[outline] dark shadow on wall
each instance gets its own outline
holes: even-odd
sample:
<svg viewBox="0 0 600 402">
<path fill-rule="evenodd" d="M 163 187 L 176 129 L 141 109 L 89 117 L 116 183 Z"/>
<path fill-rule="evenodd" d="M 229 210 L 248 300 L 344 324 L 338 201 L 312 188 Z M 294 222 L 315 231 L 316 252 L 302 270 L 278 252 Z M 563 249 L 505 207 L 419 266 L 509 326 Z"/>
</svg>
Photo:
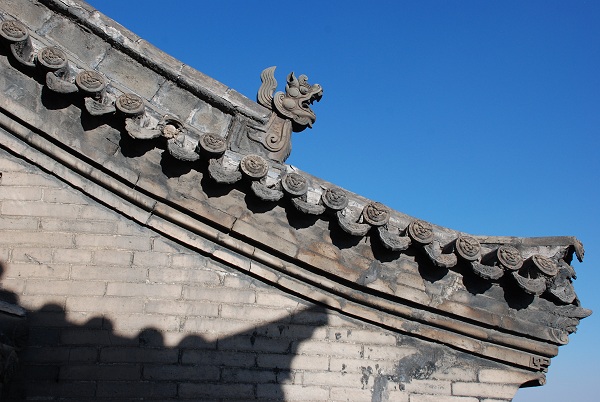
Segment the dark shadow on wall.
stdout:
<svg viewBox="0 0 600 402">
<path fill-rule="evenodd" d="M 153 328 L 148 328 L 130 338 L 116 334 L 109 319 L 98 317 L 92 318 L 81 324 L 67 321 L 63 307 L 48 303 L 41 309 L 27 313 L 28 338 L 18 354 L 19 360 L 18 369 L 4 389 L 0 388 L 2 401 L 41 400 L 71 400 L 76 401 L 108 400 L 112 401 L 167 400 L 225 401 L 234 400 L 283 400 L 282 384 L 291 383 L 295 374 L 290 368 L 300 344 L 312 336 L 316 328 L 327 323 L 327 314 L 323 307 L 315 306 L 283 319 L 252 328 L 246 331 L 210 342 L 198 335 L 191 334 L 172 347 L 165 345 L 162 333 Z"/>
</svg>

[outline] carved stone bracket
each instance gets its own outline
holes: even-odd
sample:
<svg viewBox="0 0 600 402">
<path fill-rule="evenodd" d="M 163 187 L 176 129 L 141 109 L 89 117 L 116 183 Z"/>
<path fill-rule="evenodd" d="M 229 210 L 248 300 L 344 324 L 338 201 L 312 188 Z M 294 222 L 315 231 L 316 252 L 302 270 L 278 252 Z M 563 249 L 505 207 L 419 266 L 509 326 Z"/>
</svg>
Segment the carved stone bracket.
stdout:
<svg viewBox="0 0 600 402">
<path fill-rule="evenodd" d="M 46 76 L 46 84 L 49 89 L 55 92 L 67 94 L 77 92 L 78 88 L 72 80 L 68 59 L 65 53 L 60 49 L 56 47 L 45 47 L 39 51 L 37 57 L 38 63 L 43 69 L 47 71 Z"/>
<path fill-rule="evenodd" d="M 200 137 L 199 141 L 199 145 L 201 149 L 207 153 L 212 156 L 219 156 L 223 154 L 227 149 L 227 145 L 225 141 L 222 137 L 209 133 L 205 133 Z"/>
<path fill-rule="evenodd" d="M 308 189 L 308 183 L 307 179 L 303 176 L 299 174 L 291 172 L 287 174 L 283 177 L 281 182 L 283 188 L 285 192 L 293 197 L 298 197 L 303 195 L 307 193 Z"/>
<path fill-rule="evenodd" d="M 448 254 L 443 254 L 443 248 L 438 241 L 433 241 L 433 242 L 424 246 L 423 248 L 430 259 L 436 266 L 444 268 L 449 268 L 454 267 L 457 263 L 457 257 L 454 253 Z"/>
<path fill-rule="evenodd" d="M 365 236 L 371 227 L 369 224 L 359 223 L 358 220 L 360 213 L 353 211 L 349 206 L 343 210 L 337 211 L 336 215 L 339 226 L 346 232 L 354 236 Z"/>
<path fill-rule="evenodd" d="M 456 240 L 455 245 L 455 249 L 458 255 L 459 256 L 468 261 L 478 261 L 481 257 L 481 246 L 478 240 L 470 236 L 460 235 Z"/>
<path fill-rule="evenodd" d="M 3 39 L 8 42 L 12 55 L 18 62 L 27 67 L 31 68 L 35 67 L 35 52 L 27 29 L 21 22 L 13 20 L 8 20 L 3 22 L 0 28 L 0 34 Z"/>
<path fill-rule="evenodd" d="M 381 226 L 385 225 L 389 221 L 390 215 L 389 209 L 382 204 L 377 202 L 373 202 L 365 206 L 363 210 L 363 220 L 373 226 Z"/>
<path fill-rule="evenodd" d="M 401 235 L 399 229 L 395 227 L 386 225 L 378 227 L 378 231 L 379 237 L 383 245 L 388 249 L 392 251 L 402 251 L 407 249 L 411 245 L 411 241 L 410 237 Z"/>
<path fill-rule="evenodd" d="M 345 191 L 341 189 L 336 187 L 332 187 L 327 189 L 322 195 L 322 201 L 325 206 L 331 210 L 336 211 L 343 210 L 347 206 L 349 201 L 347 195 Z"/>
<path fill-rule="evenodd" d="M 513 271 L 520 269 L 523 264 L 523 259 L 519 251 L 515 248 L 507 245 L 503 245 L 498 248 L 496 252 L 498 261 L 501 266 L 506 270 Z"/>
<path fill-rule="evenodd" d="M 430 223 L 420 220 L 415 220 L 409 224 L 407 232 L 410 237 L 414 242 L 424 245 L 428 244 L 432 242 L 434 238 L 434 234 L 432 226 Z"/>
<path fill-rule="evenodd" d="M 267 161 L 263 158 L 257 155 L 247 155 L 242 158 L 240 165 L 240 169 L 244 175 L 252 180 L 258 180 L 262 178 L 267 175 L 269 169 L 269 165 Z"/>
<path fill-rule="evenodd" d="M 472 261 L 471 266 L 474 273 L 485 279 L 490 280 L 497 280 L 504 275 L 504 271 L 501 267 L 495 266 L 490 266 L 482 264 L 477 261 Z"/>
<path fill-rule="evenodd" d="M 271 187 L 266 185 L 260 181 L 253 181 L 251 185 L 251 189 L 256 196 L 265 201 L 275 202 L 280 200 L 284 196 L 284 192 L 280 190 L 280 182 L 277 186 Z"/>
<path fill-rule="evenodd" d="M 228 184 L 232 184 L 242 179 L 242 175 L 240 171 L 226 168 L 223 162 L 224 156 L 218 159 L 210 159 L 208 168 L 210 176 L 218 183 Z"/>
</svg>

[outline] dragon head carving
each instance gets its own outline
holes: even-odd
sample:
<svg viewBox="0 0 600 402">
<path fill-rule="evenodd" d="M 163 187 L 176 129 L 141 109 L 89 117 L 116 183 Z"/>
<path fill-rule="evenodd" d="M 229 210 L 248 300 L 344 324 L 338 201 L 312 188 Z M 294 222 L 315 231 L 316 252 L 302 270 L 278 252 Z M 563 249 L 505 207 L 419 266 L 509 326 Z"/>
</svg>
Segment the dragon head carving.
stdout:
<svg viewBox="0 0 600 402">
<path fill-rule="evenodd" d="M 262 105 L 270 109 L 291 120 L 294 132 L 299 132 L 308 127 L 312 128 L 312 124 L 316 121 L 316 116 L 310 107 L 314 101 L 318 102 L 321 98 L 323 93 L 322 87 L 318 84 L 309 84 L 307 75 L 301 75 L 297 78 L 293 72 L 288 75 L 285 89 L 285 93 L 277 92 L 273 97 L 273 92 L 277 85 L 274 75 L 275 67 L 271 67 L 264 70 L 261 74 L 262 83 L 257 96 L 258 102 Z"/>
</svg>

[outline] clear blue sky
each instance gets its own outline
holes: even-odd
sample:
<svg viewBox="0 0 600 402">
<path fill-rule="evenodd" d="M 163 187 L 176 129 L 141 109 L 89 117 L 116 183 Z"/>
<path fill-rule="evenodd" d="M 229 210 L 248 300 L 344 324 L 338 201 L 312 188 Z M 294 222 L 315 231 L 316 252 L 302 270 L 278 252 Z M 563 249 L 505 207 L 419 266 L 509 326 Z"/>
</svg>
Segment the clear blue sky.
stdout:
<svg viewBox="0 0 600 402">
<path fill-rule="evenodd" d="M 530 236 L 575 235 L 587 246 L 584 264 L 573 263 L 578 275 L 575 286 L 583 305 L 597 312 L 580 324 L 580 330 L 552 361 L 547 386 L 519 391 L 514 401 L 583 402 L 597 401 L 600 319 L 600 297 L 596 288 L 600 282 L 600 218 L 600 1 L 391 1 L 355 2 L 314 1 L 292 2 L 215 1 L 93 0 L 91 4 L 147 41 L 254 100 L 261 70 L 275 64 L 281 88 L 288 72 L 308 75 L 311 83 L 320 83 L 324 89 L 324 99 L 313 107 L 318 117 L 313 129 L 294 135 L 294 149 L 288 162 L 308 172 L 415 217 L 472 234 Z"/>
</svg>

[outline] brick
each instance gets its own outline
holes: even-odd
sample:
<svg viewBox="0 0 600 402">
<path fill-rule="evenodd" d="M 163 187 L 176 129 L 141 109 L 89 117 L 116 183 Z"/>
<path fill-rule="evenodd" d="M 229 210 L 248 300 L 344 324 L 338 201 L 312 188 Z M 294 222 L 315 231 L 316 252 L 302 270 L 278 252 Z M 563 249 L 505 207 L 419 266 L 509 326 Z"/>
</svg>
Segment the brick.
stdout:
<svg viewBox="0 0 600 402">
<path fill-rule="evenodd" d="M 249 353 L 233 351 L 197 350 L 186 350 L 184 349 L 182 353 L 181 362 L 184 364 L 193 364 L 201 367 L 206 366 L 242 367 L 253 367 L 255 364 L 257 355 L 254 353 Z"/>
<path fill-rule="evenodd" d="M 20 278 L 10 278 L 7 274 L 5 277 L 1 278 L 0 287 L 5 294 L 9 292 L 19 295 L 23 294 L 25 289 L 26 281 Z"/>
<path fill-rule="evenodd" d="M 46 311 L 51 310 L 53 306 L 56 306 L 57 311 L 61 311 L 65 307 L 66 296 L 60 295 L 48 296 L 50 295 L 29 295 L 20 298 L 19 303 L 22 307 L 30 311 L 39 310 L 43 308 L 45 312 Z"/>
<path fill-rule="evenodd" d="M 235 292 L 227 291 L 223 288 L 210 288 L 190 286 L 184 286 L 183 291 L 183 298 L 190 300 L 202 300 L 226 303 L 237 303 L 250 304 L 255 302 L 255 292 L 252 290 L 236 290 Z"/>
<path fill-rule="evenodd" d="M 59 365 L 53 366 L 45 364 L 43 365 L 23 365 L 24 378 L 34 378 L 38 381 L 55 381 L 59 374 Z"/>
<path fill-rule="evenodd" d="M 229 275 L 224 275 L 223 280 L 223 286 L 227 288 L 244 289 L 253 288 L 257 287 L 255 285 L 256 282 L 255 279 L 247 276 L 242 276 L 235 274 Z"/>
<path fill-rule="evenodd" d="M 107 284 L 106 295 L 123 296 L 154 298 L 178 299 L 181 294 L 182 285 L 166 284 L 129 283 L 117 282 Z"/>
<path fill-rule="evenodd" d="M 9 248 L 3 247 L 5 248 L 0 248 L 0 262 L 4 263 L 4 262 L 8 261 L 10 257 L 11 251 Z"/>
<path fill-rule="evenodd" d="M 27 345 L 37 347 L 42 346 L 46 346 L 53 347 L 59 345 L 60 335 L 61 328 L 50 328 L 44 327 L 30 326 L 27 331 Z"/>
<path fill-rule="evenodd" d="M 284 294 L 276 293 L 270 293 L 257 291 L 256 296 L 256 304 L 266 306 L 276 306 L 282 308 L 297 308 L 300 304 L 298 300 L 290 296 Z"/>
<path fill-rule="evenodd" d="M 172 266 L 178 268 L 193 268 L 206 267 L 206 257 L 199 254 L 174 254 L 172 257 Z"/>
<path fill-rule="evenodd" d="M 47 231 L 74 233 L 88 233 L 109 234 L 115 232 L 115 226 L 114 222 L 85 220 L 77 219 L 60 219 L 42 218 L 40 221 L 40 229 Z"/>
<path fill-rule="evenodd" d="M 148 252 L 135 252 L 133 258 L 133 264 L 135 265 L 147 267 L 165 267 L 169 266 L 170 259 L 170 255 L 167 253 L 161 253 L 154 251 Z"/>
<path fill-rule="evenodd" d="M 27 398 L 32 400 L 41 399 L 39 400 L 47 399 L 49 395 L 68 395 L 72 398 L 80 398 L 81 401 L 84 398 L 92 399 L 95 395 L 96 389 L 96 382 L 92 381 L 57 382 L 54 379 L 53 381 L 49 381 L 31 382 L 27 384 Z"/>
<path fill-rule="evenodd" d="M 161 268 L 149 268 L 149 280 L 153 282 L 172 283 L 176 283 L 181 282 L 199 284 L 220 285 L 220 278 L 218 274 L 212 271 L 197 269 L 181 269 L 165 268 L 159 267 Z"/>
<path fill-rule="evenodd" d="M 289 322 L 290 312 L 284 309 L 268 308 L 256 306 L 244 305 L 239 306 L 226 304 L 223 304 L 221 308 L 221 316 L 224 318 L 250 320 L 258 322 L 273 321 L 277 320 L 279 322 Z"/>
<path fill-rule="evenodd" d="M 193 398 L 197 400 L 205 400 L 206 397 L 213 398 L 217 398 L 220 400 L 226 400 L 230 398 L 241 399 L 254 399 L 254 386 L 250 384 L 212 384 L 190 383 L 180 383 L 179 388 L 179 396 L 186 398 Z"/>
<path fill-rule="evenodd" d="M 32 326 L 36 326 L 64 328 L 72 327 L 74 325 L 83 325 L 87 328 L 101 328 L 103 321 L 102 317 L 96 314 L 77 312 L 65 312 L 61 306 L 53 305 L 45 305 L 42 310 L 28 316 L 29 324 Z"/>
<path fill-rule="evenodd" d="M 152 246 L 151 250 L 156 252 L 173 253 L 182 253 L 185 248 L 180 245 L 162 238 L 157 237 L 152 239 Z"/>
<path fill-rule="evenodd" d="M 108 266 L 80 265 L 73 265 L 71 276 L 73 279 L 92 280 L 106 280 L 130 282 L 145 282 L 147 279 L 147 271 L 145 268 L 126 266 L 116 267 L 118 266 Z"/>
<path fill-rule="evenodd" d="M 42 189 L 35 187 L 27 187 L 9 186 L 3 185 L 0 194 L 0 200 L 27 201 L 32 201 L 41 200 L 42 196 Z"/>
<path fill-rule="evenodd" d="M 19 357 L 28 362 L 29 363 L 52 363 L 54 364 L 65 363 L 69 361 L 70 349 L 63 347 L 53 347 L 45 346 L 43 347 L 29 347 L 24 349 Z"/>
<path fill-rule="evenodd" d="M 365 345 L 364 350 L 364 357 L 368 359 L 381 360 L 398 360 L 411 355 L 417 352 L 416 348 L 409 346 L 398 346 L 376 345 Z"/>
<path fill-rule="evenodd" d="M 410 396 L 409 402 L 478 402 L 479 399 L 471 397 L 450 396 L 446 395 L 432 395 L 418 394 L 414 394 Z M 393 395 L 396 396 L 396 394 Z"/>
<path fill-rule="evenodd" d="M 177 363 L 179 350 L 173 349 L 155 349 L 135 347 L 108 347 L 100 349 L 100 361 L 104 363 L 160 363 L 164 364 L 173 363 Z"/>
<path fill-rule="evenodd" d="M 280 337 L 290 339 L 300 339 L 327 340 L 327 328 L 323 327 L 317 327 L 313 325 L 293 325 L 286 323 L 276 323 L 261 324 L 257 329 L 257 333 L 260 335 L 274 337 Z"/>
<path fill-rule="evenodd" d="M 83 205 L 80 211 L 79 218 L 83 220 L 104 220 L 113 221 L 117 220 L 121 217 L 116 213 L 103 207 L 95 205 Z"/>
<path fill-rule="evenodd" d="M 97 362 L 98 356 L 98 351 L 96 345 L 92 346 L 87 346 L 69 347 L 69 362 L 83 362 L 90 363 Z"/>
<path fill-rule="evenodd" d="M 341 342 L 362 343 L 372 345 L 396 345 L 397 339 L 394 334 L 369 330 L 356 329 L 338 328 L 328 328 L 328 338 Z"/>
<path fill-rule="evenodd" d="M 43 190 L 43 200 L 49 203 L 72 204 L 87 204 L 88 200 L 84 197 L 82 193 L 77 192 L 68 188 L 62 188 L 58 189 L 54 188 L 48 188 Z"/>
<path fill-rule="evenodd" d="M 96 250 L 93 257 L 94 263 L 98 265 L 103 264 L 121 266 L 131 266 L 133 258 L 133 254 L 131 251 L 119 250 Z"/>
<path fill-rule="evenodd" d="M 493 398 L 501 398 L 512 399 L 518 389 L 518 385 L 514 385 L 468 382 L 456 382 L 452 384 L 452 394 L 458 396 L 488 397 Z"/>
<path fill-rule="evenodd" d="M 238 275 L 243 276 L 239 274 L 239 271 L 233 269 L 221 262 L 213 259 L 206 258 L 205 260 L 206 268 L 215 272 L 228 275 Z"/>
<path fill-rule="evenodd" d="M 422 394 L 447 395 L 451 394 L 451 381 L 431 380 L 422 380 L 414 379 L 404 384 L 406 392 Z"/>
<path fill-rule="evenodd" d="M 55 247 L 63 247 L 67 248 L 73 246 L 73 235 L 63 233 L 18 231 L 0 231 L 0 244 L 18 244 L 22 246 L 25 245 L 30 244 L 38 246 Z"/>
<path fill-rule="evenodd" d="M 257 384 L 257 397 L 260 399 L 274 398 L 283 399 L 287 401 L 323 401 L 329 399 L 329 390 L 326 388 L 311 386 L 307 386 L 287 384 L 278 385 L 272 384 Z"/>
<path fill-rule="evenodd" d="M 32 166 L 19 159 L 14 158 L 5 152 L 3 151 L 0 158 L 0 170 L 4 175 L 7 172 L 32 172 Z"/>
<path fill-rule="evenodd" d="M 339 372 L 305 372 L 303 375 L 303 384 L 308 385 L 342 386 L 349 388 L 354 388 L 361 389 L 364 383 L 361 382 L 362 374 L 358 373 L 349 373 L 343 374 Z"/>
<path fill-rule="evenodd" d="M 330 324 L 330 317 L 327 313 L 320 311 L 316 311 L 313 309 L 305 309 L 307 310 L 298 311 L 294 312 L 291 317 L 291 322 L 295 324 L 305 324 L 318 326 L 321 325 L 326 325 Z"/>
<path fill-rule="evenodd" d="M 0 216 L 0 230 L 18 230 L 33 231 L 37 229 L 39 225 L 39 221 L 37 217 L 12 217 Z"/>
<path fill-rule="evenodd" d="M 143 379 L 147 380 L 162 381 L 171 381 L 175 380 L 180 381 L 218 381 L 220 377 L 220 367 L 203 365 L 199 366 L 193 365 L 144 365 L 143 374 Z"/>
<path fill-rule="evenodd" d="M 122 235 L 148 236 L 149 232 L 147 228 L 140 225 L 135 221 L 125 219 L 121 218 L 116 223 L 116 233 Z"/>
<path fill-rule="evenodd" d="M 150 300 L 146 302 L 145 309 L 145 313 L 187 316 L 218 317 L 219 313 L 219 308 L 218 304 L 191 302 L 156 300 Z"/>
<path fill-rule="evenodd" d="M 239 335 L 232 337 L 225 337 L 218 340 L 218 350 L 255 351 L 269 353 L 278 353 L 282 354 L 291 350 L 291 341 L 287 339 L 277 338 L 272 338 L 250 335 Z"/>
<path fill-rule="evenodd" d="M 39 264 L 44 263 L 50 263 L 52 260 L 52 256 L 53 250 L 48 248 L 43 248 L 29 247 L 25 248 L 15 247 L 12 251 L 12 256 L 11 261 L 14 262 L 35 263 Z"/>
<path fill-rule="evenodd" d="M 66 309 L 70 311 L 93 312 L 106 312 L 110 313 L 115 311 L 121 313 L 142 313 L 144 308 L 144 301 L 139 299 L 134 299 L 127 297 L 74 297 L 68 296 L 66 302 Z"/>
<path fill-rule="evenodd" d="M 2 202 L 1 211 L 2 215 L 30 216 L 45 217 L 54 217 L 75 218 L 79 213 L 80 208 L 78 205 L 64 204 L 54 204 L 38 201 L 14 201 L 8 200 Z"/>
<path fill-rule="evenodd" d="M 92 251 L 88 250 L 70 249 L 55 249 L 53 256 L 53 262 L 62 263 L 72 263 L 83 264 L 91 262 L 92 256 Z"/>
<path fill-rule="evenodd" d="M 31 264 L 15 263 L 11 265 L 10 275 L 15 277 L 34 278 L 47 278 L 58 279 L 62 278 L 64 279 L 68 278 L 70 269 L 68 265 L 58 264 L 41 264 L 35 263 Z"/>
<path fill-rule="evenodd" d="M 259 354 L 257 357 L 257 363 L 258 367 L 269 368 L 276 368 L 283 369 L 288 368 L 294 370 L 301 370 L 306 371 L 310 370 L 315 371 L 329 371 L 329 357 L 323 356 L 309 356 L 301 355 L 279 354 Z"/>
<path fill-rule="evenodd" d="M 63 345 L 87 345 L 99 347 L 100 346 L 108 346 L 106 345 L 114 346 L 113 337 L 111 337 L 111 331 L 107 330 L 99 329 L 75 328 L 66 328 L 61 330 L 60 335 L 60 343 Z"/>
<path fill-rule="evenodd" d="M 253 323 L 245 321 L 229 320 L 207 318 L 187 317 L 183 326 L 183 330 L 187 332 L 195 332 L 221 334 L 246 333 L 254 329 Z"/>
<path fill-rule="evenodd" d="M 179 331 L 180 322 L 179 318 L 174 316 L 140 314 L 122 314 L 113 312 L 112 314 L 106 314 L 107 319 L 115 330 L 140 330 L 146 328 L 152 328 L 164 331 Z"/>
<path fill-rule="evenodd" d="M 282 383 L 288 380 L 291 376 L 290 371 L 285 370 L 281 371 L 267 370 L 256 368 L 242 369 L 238 368 L 232 369 L 224 367 L 222 375 L 222 381 L 228 383 L 248 383 L 252 384 L 263 383 Z"/>
<path fill-rule="evenodd" d="M 370 367 L 373 368 L 377 365 L 383 372 L 392 372 L 394 365 L 398 363 L 395 361 L 385 362 L 377 361 L 373 361 L 366 359 L 338 357 L 336 356 L 330 358 L 330 370 L 333 372 L 358 373 L 362 373 L 364 368 Z"/>
<path fill-rule="evenodd" d="M 373 399 L 373 393 L 371 389 L 361 389 L 341 387 L 332 387 L 330 390 L 330 395 L 329 400 L 337 402 L 339 401 L 356 402 L 371 402 Z M 408 402 L 408 394 L 405 399 L 397 398 L 393 399 L 394 402 Z"/>
<path fill-rule="evenodd" d="M 173 383 L 163 383 L 147 381 L 117 382 L 110 382 L 99 382 L 96 393 L 96 397 L 109 397 L 113 400 L 117 397 L 148 398 L 172 398 L 177 396 L 177 384 Z"/>
<path fill-rule="evenodd" d="M 125 381 L 140 380 L 141 367 L 135 364 L 121 365 L 112 364 L 108 365 L 95 364 L 93 365 L 73 365 L 63 366 L 60 368 L 59 379 L 62 380 L 101 380 L 99 381 L 114 380 Z"/>
<path fill-rule="evenodd" d="M 477 380 L 477 374 L 474 367 L 457 367 L 455 368 L 449 368 L 442 371 L 436 371 L 432 374 L 430 378 L 433 379 L 448 380 L 468 382 Z"/>
<path fill-rule="evenodd" d="M 514 371 L 491 369 L 481 369 L 479 372 L 479 381 L 486 383 L 493 383 L 516 384 L 520 385 L 528 381 L 541 377 L 541 375 L 537 373 Z"/>
<path fill-rule="evenodd" d="M 65 186 L 54 177 L 44 174 L 25 172 L 4 172 L 2 176 L 2 186 L 21 186 L 44 187 L 62 188 Z"/>
<path fill-rule="evenodd" d="M 98 248 L 119 249 L 143 251 L 150 249 L 150 239 L 146 237 L 131 236 L 113 235 L 85 234 L 77 234 L 75 237 L 75 244 L 80 247 Z"/>
<path fill-rule="evenodd" d="M 344 356 L 357 358 L 362 355 L 362 346 L 353 344 L 313 341 L 307 341 L 297 344 L 296 354 L 298 354 L 329 356 Z"/>
<path fill-rule="evenodd" d="M 103 282 L 66 281 L 38 280 L 28 280 L 26 287 L 26 294 L 31 294 L 66 295 L 103 295 L 106 287 Z"/>
</svg>

